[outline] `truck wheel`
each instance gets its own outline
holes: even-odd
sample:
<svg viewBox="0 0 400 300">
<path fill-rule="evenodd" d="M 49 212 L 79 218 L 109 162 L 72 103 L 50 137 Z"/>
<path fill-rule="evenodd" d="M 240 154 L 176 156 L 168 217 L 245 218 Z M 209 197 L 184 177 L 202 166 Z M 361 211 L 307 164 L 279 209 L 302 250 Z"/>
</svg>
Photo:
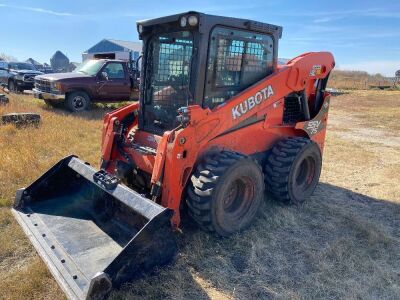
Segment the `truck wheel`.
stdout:
<svg viewBox="0 0 400 300">
<path fill-rule="evenodd" d="M 16 86 L 14 81 L 12 80 L 11 79 L 8 83 L 8 90 L 11 92 L 16 92 Z"/>
<path fill-rule="evenodd" d="M 221 153 L 206 158 L 203 163 L 199 165 L 191 178 L 191 183 L 188 184 L 187 195 L 188 213 L 202 229 L 213 232 L 221 236 L 228 236 L 249 226 L 256 214 L 263 198 L 264 192 L 263 174 L 259 165 L 248 157 L 240 154 L 228 151 L 222 151 Z"/>
<path fill-rule="evenodd" d="M 316 143 L 306 138 L 299 137 L 285 139 L 281 141 L 274 146 L 269 156 L 265 167 L 267 192 L 279 200 L 285 202 L 298 204 L 304 202 L 314 191 L 318 183 L 321 171 L 322 159 L 320 150 Z"/>
<path fill-rule="evenodd" d="M 72 112 L 77 112 L 87 110 L 90 108 L 90 99 L 87 93 L 78 91 L 80 92 L 73 92 L 67 95 L 66 102 L 65 101 L 66 108 Z"/>
</svg>

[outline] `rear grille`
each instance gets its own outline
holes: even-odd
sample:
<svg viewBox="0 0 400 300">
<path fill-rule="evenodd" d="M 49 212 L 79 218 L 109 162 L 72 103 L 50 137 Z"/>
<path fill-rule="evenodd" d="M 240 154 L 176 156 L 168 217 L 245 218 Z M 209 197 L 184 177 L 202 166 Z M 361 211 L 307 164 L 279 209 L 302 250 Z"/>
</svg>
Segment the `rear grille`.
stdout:
<svg viewBox="0 0 400 300">
<path fill-rule="evenodd" d="M 45 92 L 51 93 L 51 85 L 49 80 L 41 79 L 35 79 L 35 88 L 40 91 Z"/>
<path fill-rule="evenodd" d="M 303 113 L 301 105 L 300 97 L 299 97 L 295 95 L 293 95 L 285 97 L 285 103 L 283 117 L 283 123 L 289 124 L 296 123 L 304 118 L 303 117 Z"/>
</svg>

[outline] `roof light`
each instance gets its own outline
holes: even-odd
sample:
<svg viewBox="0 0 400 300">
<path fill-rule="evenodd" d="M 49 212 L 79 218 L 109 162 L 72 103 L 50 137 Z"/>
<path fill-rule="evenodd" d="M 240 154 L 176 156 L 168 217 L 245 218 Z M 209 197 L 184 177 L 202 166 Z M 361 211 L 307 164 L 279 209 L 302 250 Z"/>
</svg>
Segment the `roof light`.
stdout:
<svg viewBox="0 0 400 300">
<path fill-rule="evenodd" d="M 187 18 L 184 16 L 180 18 L 180 25 L 181 27 L 185 27 L 187 24 Z"/>
<path fill-rule="evenodd" d="M 194 15 L 192 15 L 188 17 L 188 22 L 190 26 L 196 26 L 198 23 L 198 17 Z"/>
</svg>

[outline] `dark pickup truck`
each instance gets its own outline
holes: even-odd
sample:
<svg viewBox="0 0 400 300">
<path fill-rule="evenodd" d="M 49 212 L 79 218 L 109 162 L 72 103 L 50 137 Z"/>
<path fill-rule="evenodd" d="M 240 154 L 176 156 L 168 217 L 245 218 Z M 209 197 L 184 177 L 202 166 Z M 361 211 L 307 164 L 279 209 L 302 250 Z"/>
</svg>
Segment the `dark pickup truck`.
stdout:
<svg viewBox="0 0 400 300">
<path fill-rule="evenodd" d="M 29 90 L 33 88 L 35 76 L 43 74 L 43 73 L 37 70 L 35 66 L 29 63 L 23 62 L 10 62 L 0 61 L 0 83 L 6 85 L 10 91 L 15 92 L 21 92 L 24 90 Z"/>
<path fill-rule="evenodd" d="M 132 71 L 127 62 L 119 60 L 103 59 L 97 60 L 89 60 L 80 65 L 73 73 L 60 73 L 41 75 L 35 77 L 35 87 L 33 90 L 35 98 L 43 99 L 47 104 L 51 105 L 64 104 L 67 109 L 73 112 L 81 111 L 89 109 L 91 102 L 104 102 L 102 103 L 136 100 L 138 99 L 138 84 L 137 73 Z"/>
</svg>

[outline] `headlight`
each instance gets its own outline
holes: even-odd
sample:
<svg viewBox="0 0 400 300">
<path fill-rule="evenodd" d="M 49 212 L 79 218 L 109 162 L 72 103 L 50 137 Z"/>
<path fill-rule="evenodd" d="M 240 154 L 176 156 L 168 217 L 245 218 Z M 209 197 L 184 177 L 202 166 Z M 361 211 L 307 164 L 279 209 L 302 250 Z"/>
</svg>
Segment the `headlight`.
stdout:
<svg viewBox="0 0 400 300">
<path fill-rule="evenodd" d="M 185 27 L 187 24 L 187 18 L 183 16 L 183 17 L 180 18 L 180 25 L 181 27 Z"/>
<path fill-rule="evenodd" d="M 52 90 L 57 91 L 61 91 L 61 83 L 59 82 L 52 82 L 51 85 Z"/>
<path fill-rule="evenodd" d="M 140 35 L 143 31 L 143 27 L 140 23 L 138 26 L 138 31 Z"/>
<path fill-rule="evenodd" d="M 193 15 L 188 17 L 188 22 L 190 26 L 196 26 L 198 23 L 198 17 Z"/>
<path fill-rule="evenodd" d="M 16 74 L 15 77 L 16 80 L 21 80 L 22 82 L 24 78 L 22 77 L 25 77 L 21 74 Z"/>
</svg>

